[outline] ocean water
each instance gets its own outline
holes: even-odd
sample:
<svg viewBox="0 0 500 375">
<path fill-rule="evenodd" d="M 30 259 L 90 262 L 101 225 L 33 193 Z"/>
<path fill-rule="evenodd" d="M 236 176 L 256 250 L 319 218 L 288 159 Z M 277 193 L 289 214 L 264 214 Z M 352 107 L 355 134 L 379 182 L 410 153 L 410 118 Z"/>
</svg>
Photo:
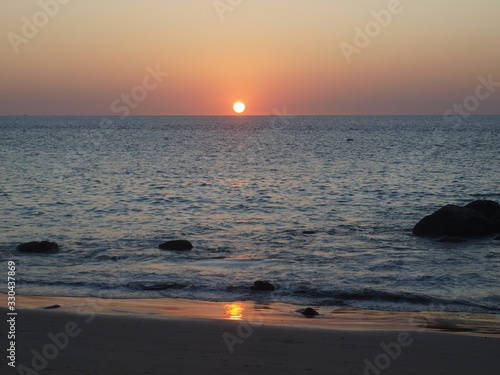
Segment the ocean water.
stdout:
<svg viewBox="0 0 500 375">
<path fill-rule="evenodd" d="M 417 221 L 445 204 L 464 204 L 477 199 L 500 200 L 500 117 L 472 117 L 461 123 L 446 123 L 442 117 L 132 117 L 0 117 L 0 260 L 17 261 L 17 293 L 31 295 L 98 296 L 112 298 L 187 298 L 218 301 L 249 300 L 264 302 L 278 301 L 302 305 L 346 305 L 360 308 L 407 311 L 438 310 L 500 314 L 500 242 L 488 237 L 460 243 L 440 243 L 432 239 L 413 237 L 410 230 Z M 35 240 L 55 240 L 61 247 L 60 253 L 52 255 L 20 254 L 15 249 L 19 243 Z M 171 239 L 189 239 L 195 246 L 191 252 L 159 251 L 158 244 Z M 271 281 L 278 289 L 271 293 L 252 292 L 249 287 L 258 279 Z"/>
</svg>

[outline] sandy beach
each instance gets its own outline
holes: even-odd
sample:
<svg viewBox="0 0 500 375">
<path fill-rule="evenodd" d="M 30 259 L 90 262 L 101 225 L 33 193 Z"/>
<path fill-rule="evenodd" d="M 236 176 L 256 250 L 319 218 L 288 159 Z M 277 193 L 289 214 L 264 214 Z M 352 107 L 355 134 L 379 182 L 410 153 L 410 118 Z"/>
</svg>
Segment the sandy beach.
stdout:
<svg viewBox="0 0 500 375">
<path fill-rule="evenodd" d="M 496 374 L 500 365 L 498 354 L 498 321 L 495 316 L 471 318 L 471 326 L 482 323 L 483 329 L 475 329 L 466 333 L 455 322 L 459 319 L 449 313 L 448 326 L 462 332 L 449 332 L 432 330 L 419 323 L 418 314 L 373 312 L 339 311 L 327 313 L 327 309 L 320 309 L 321 317 L 313 319 L 306 319 L 286 305 L 254 306 L 250 303 L 229 304 L 180 300 L 107 300 L 55 297 L 21 297 L 17 298 L 19 309 L 16 318 L 15 359 L 18 371 L 8 366 L 9 359 L 4 356 L 0 359 L 2 374 L 199 374 L 335 374 L 340 375 L 363 374 Z M 6 318 L 4 320 L 0 341 L 8 349 Z M 55 309 L 41 309 L 55 304 L 62 306 Z M 2 308 L 1 313 L 6 316 L 7 310 Z"/>
</svg>

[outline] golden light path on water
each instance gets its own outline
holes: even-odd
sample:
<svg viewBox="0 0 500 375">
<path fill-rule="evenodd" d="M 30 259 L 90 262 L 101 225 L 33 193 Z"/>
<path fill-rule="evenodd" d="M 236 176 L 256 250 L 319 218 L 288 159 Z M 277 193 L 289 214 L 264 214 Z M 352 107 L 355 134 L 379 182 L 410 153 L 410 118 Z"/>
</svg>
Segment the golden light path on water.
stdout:
<svg viewBox="0 0 500 375">
<path fill-rule="evenodd" d="M 245 308 L 245 306 L 241 304 L 237 303 L 232 303 L 230 304 L 226 304 L 224 307 L 226 312 L 225 313 L 229 320 L 241 320 L 243 316 L 243 312 Z"/>
</svg>

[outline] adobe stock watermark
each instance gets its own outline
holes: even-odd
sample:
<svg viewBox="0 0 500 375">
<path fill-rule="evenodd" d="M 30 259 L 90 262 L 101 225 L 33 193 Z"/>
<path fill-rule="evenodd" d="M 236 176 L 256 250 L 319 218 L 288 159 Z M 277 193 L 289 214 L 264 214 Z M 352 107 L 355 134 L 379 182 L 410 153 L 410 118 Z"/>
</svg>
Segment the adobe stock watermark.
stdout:
<svg viewBox="0 0 500 375">
<path fill-rule="evenodd" d="M 363 371 L 363 375 L 382 375 L 384 370 L 388 369 L 394 361 L 398 360 L 401 355 L 402 355 L 405 348 L 409 348 L 415 341 L 411 334 L 411 333 L 422 334 L 426 329 L 426 327 L 420 327 L 418 330 L 410 332 L 406 331 L 402 331 L 397 334 L 396 340 L 388 343 L 381 342 L 380 345 L 381 351 L 372 360 L 365 358 L 363 362 L 365 366 Z M 414 315 L 409 320 L 409 325 L 418 325 Z"/>
<path fill-rule="evenodd" d="M 379 11 L 372 10 L 371 15 L 373 19 L 367 22 L 364 28 L 355 27 L 354 29 L 355 35 L 352 43 L 341 42 L 339 46 L 347 62 L 351 64 L 354 55 L 359 55 L 366 48 L 370 45 L 374 38 L 378 37 L 384 29 L 388 27 L 392 21 L 394 16 L 400 14 L 404 9 L 404 7 L 400 0 L 389 0 L 386 8 Z M 411 2 L 412 0 L 406 0 Z"/>
<path fill-rule="evenodd" d="M 40 350 L 34 348 L 31 350 L 32 358 L 29 367 L 24 364 L 20 364 L 17 368 L 18 374 L 23 375 L 39 375 L 46 369 L 50 361 L 56 359 L 61 352 L 68 348 L 69 345 L 72 338 L 76 338 L 82 333 L 82 329 L 80 325 L 74 321 L 70 321 L 65 324 L 64 330 L 56 333 L 49 332 L 47 335 L 48 341 Z M 81 315 L 89 315 L 84 321 L 88 326 L 94 319 L 97 311 L 99 311 L 99 306 L 97 302 L 92 302 L 89 306 L 79 305 L 77 313 Z M 107 303 L 105 302 L 99 301 L 103 307 Z"/>
<path fill-rule="evenodd" d="M 367 358 L 363 359 L 365 365 L 363 375 L 381 375 L 383 370 L 388 369 L 393 361 L 397 360 L 401 356 L 403 349 L 409 347 L 414 341 L 409 332 L 403 331 L 398 333 L 396 340 L 387 344 L 383 342 L 380 345 L 382 350 L 372 361 Z"/>
<path fill-rule="evenodd" d="M 143 102 L 148 96 L 148 92 L 155 90 L 169 75 L 169 73 L 161 71 L 159 64 L 154 69 L 149 66 L 145 69 L 147 73 L 142 80 L 142 85 L 137 85 L 128 93 L 122 93 L 119 99 L 114 100 L 111 105 L 112 112 L 116 114 L 121 114 L 120 119 L 124 119 L 130 115 L 131 109 L 136 109 L 142 101 Z"/>
<path fill-rule="evenodd" d="M 34 13 L 30 18 L 26 17 L 21 17 L 22 26 L 19 34 L 11 31 L 6 35 L 15 53 L 19 53 L 21 45 L 25 45 L 38 35 L 40 29 L 46 27 L 50 20 L 57 16 L 61 9 L 61 5 L 66 5 L 72 0 L 39 0 L 38 4 L 41 9 Z"/>
<path fill-rule="evenodd" d="M 53 168 L 54 174 L 62 182 L 70 175 L 82 167 L 86 167 L 87 163 L 87 159 L 84 155 L 97 151 L 111 141 L 115 135 L 116 128 L 112 128 L 118 120 L 123 121 L 130 115 L 134 109 L 138 108 L 140 104 L 146 100 L 150 92 L 158 88 L 170 74 L 162 71 L 158 63 L 155 68 L 148 66 L 145 68 L 146 74 L 142 79 L 141 84 L 133 87 L 130 91 L 123 93 L 111 102 L 110 107 L 111 111 L 115 114 L 120 115 L 119 120 L 106 118 L 100 119 L 98 125 L 84 133 L 86 137 L 80 143 L 84 145 L 83 150 L 73 149 L 65 153 L 63 161 L 57 163 Z"/>
<path fill-rule="evenodd" d="M 296 117 L 296 115 L 291 114 L 287 113 L 287 108 L 288 107 L 284 106 L 282 111 L 275 107 L 272 111 L 272 123 L 273 125 L 277 118 L 283 125 L 288 125 L 290 124 L 290 120 Z"/>
<path fill-rule="evenodd" d="M 236 345 L 240 345 L 244 344 L 245 340 L 250 338 L 254 332 L 254 327 L 261 325 L 263 322 L 263 317 L 260 313 L 258 316 L 253 315 L 246 319 L 239 322 L 233 334 L 227 331 L 223 333 L 222 337 L 230 353 L 230 354 L 234 354 Z"/>
<path fill-rule="evenodd" d="M 50 362 L 56 359 L 62 351 L 66 350 L 71 343 L 71 340 L 76 338 L 82 333 L 85 326 L 89 326 L 96 318 L 96 314 L 105 310 L 108 305 L 112 302 L 113 298 L 108 295 L 108 291 L 103 290 L 98 292 L 96 298 L 89 301 L 89 303 L 83 303 L 76 306 L 76 314 L 84 321 L 79 324 L 72 320 L 66 322 L 63 329 L 56 333 L 49 332 L 47 335 L 47 342 L 39 349 L 34 348 L 31 350 L 32 358 L 29 365 L 21 364 L 16 367 L 18 374 L 23 375 L 41 375 L 48 366 Z M 118 276 L 115 280 L 115 284 L 122 284 L 128 281 Z"/>
<path fill-rule="evenodd" d="M 443 113 L 444 122 L 458 124 L 462 123 L 463 119 L 468 117 L 480 108 L 481 103 L 491 98 L 491 97 L 499 86 L 500 88 L 500 82 L 494 81 L 492 74 L 489 74 L 487 78 L 480 76 L 478 78 L 479 83 L 476 88 L 473 94 L 466 97 L 461 104 L 455 103 L 452 108 L 450 108 Z"/>
<path fill-rule="evenodd" d="M 429 330 L 441 329 L 438 324 L 441 316 L 446 324 L 453 327 L 454 323 L 450 320 L 449 311 L 447 306 L 447 302 L 459 300 L 465 295 L 469 295 L 460 291 L 461 286 L 457 278 L 457 281 L 443 286 L 443 294 L 448 299 L 434 298 L 428 306 L 425 311 L 415 312 L 410 315 L 408 319 L 408 325 L 415 328 L 408 330 L 398 332 L 395 340 L 388 343 L 380 342 L 380 350 L 378 354 L 370 358 L 365 358 L 363 362 L 364 366 L 363 375 L 381 375 L 410 348 L 418 338 L 419 335 Z M 426 316 L 426 312 L 431 313 L 431 317 Z M 460 316 L 468 314 L 466 313 L 460 313 Z"/>
<path fill-rule="evenodd" d="M 225 14 L 228 12 L 233 12 L 236 8 L 242 4 L 244 0 L 213 0 L 212 4 L 221 22 L 223 22 L 225 18 Z"/>
<path fill-rule="evenodd" d="M 31 368 L 21 363 L 17 368 L 18 374 L 23 375 L 38 375 L 45 370 L 48 365 L 49 361 L 55 359 L 59 354 L 59 352 L 64 350 L 68 347 L 71 338 L 77 337 L 82 331 L 82 330 L 75 321 L 71 321 L 66 323 L 64 330 L 57 333 L 56 334 L 49 332 L 47 336 L 49 340 L 40 350 L 32 349 L 31 352 L 33 356 L 31 362 Z"/>
</svg>

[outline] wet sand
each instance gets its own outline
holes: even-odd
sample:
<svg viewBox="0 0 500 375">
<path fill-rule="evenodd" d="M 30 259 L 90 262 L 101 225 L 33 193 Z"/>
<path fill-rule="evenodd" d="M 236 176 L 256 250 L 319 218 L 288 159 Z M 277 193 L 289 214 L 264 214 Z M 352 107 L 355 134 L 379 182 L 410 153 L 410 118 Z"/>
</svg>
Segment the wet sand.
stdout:
<svg viewBox="0 0 500 375">
<path fill-rule="evenodd" d="M 320 317 L 308 320 L 295 312 L 296 306 L 277 304 L 256 304 L 248 302 L 230 304 L 180 300 L 109 300 L 51 297 L 30 297 L 18 296 L 16 323 L 16 359 L 17 371 L 7 365 L 8 360 L 4 355 L 0 359 L 0 366 L 2 374 L 208 374 L 420 374 L 496 374 L 500 365 L 499 352 L 498 318 L 494 316 L 469 316 L 467 320 L 456 314 L 437 314 L 430 319 L 428 314 L 416 314 L 357 311 L 353 309 L 319 308 Z M 6 319 L 2 319 L 0 342 L 2 346 L 8 348 Z M 60 308 L 45 310 L 41 307 L 59 304 Z M 428 326 L 455 331 L 451 332 L 438 331 Z M 0 309 L 5 318 L 8 310 Z"/>
</svg>

